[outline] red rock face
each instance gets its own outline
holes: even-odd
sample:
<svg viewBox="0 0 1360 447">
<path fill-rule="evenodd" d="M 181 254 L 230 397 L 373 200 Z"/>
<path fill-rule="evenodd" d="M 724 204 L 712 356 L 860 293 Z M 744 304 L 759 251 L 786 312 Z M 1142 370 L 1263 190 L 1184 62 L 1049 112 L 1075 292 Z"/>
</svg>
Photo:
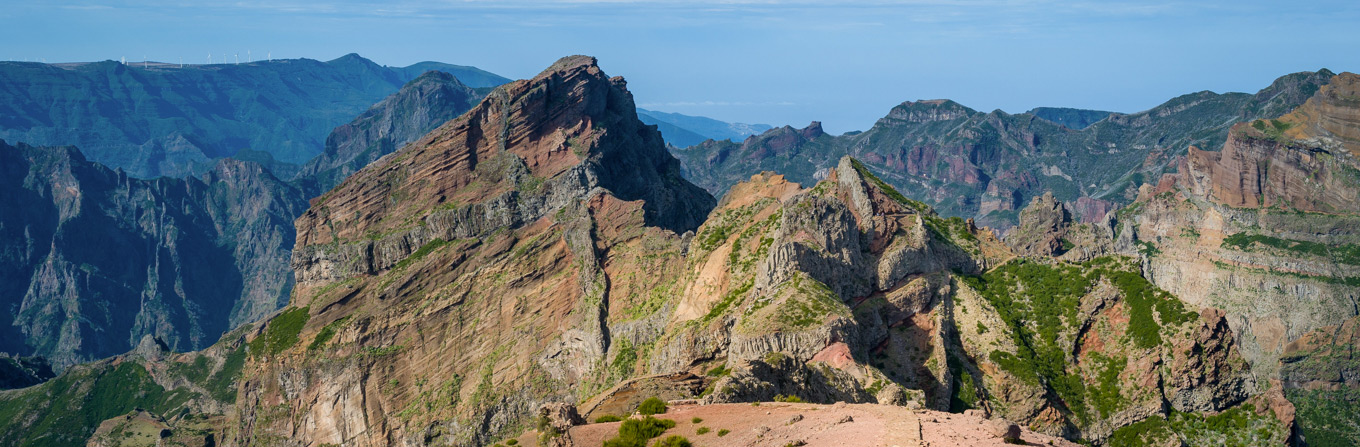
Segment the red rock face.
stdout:
<svg viewBox="0 0 1360 447">
<path fill-rule="evenodd" d="M 1218 152 L 1205 151 L 1192 147 L 1181 165 L 1179 182 L 1196 194 L 1211 196 L 1222 204 L 1239 208 L 1290 208 L 1305 211 L 1334 213 L 1360 210 L 1360 179 L 1355 176 L 1356 162 L 1352 156 L 1360 152 L 1360 82 L 1360 76 L 1350 73 L 1343 73 L 1334 77 L 1301 107 L 1277 120 L 1262 120 L 1234 125 L 1222 150 Z"/>
<path fill-rule="evenodd" d="M 1282 117 L 1280 121 L 1295 124 L 1284 132 L 1288 137 L 1299 139 L 1324 138 L 1338 143 L 1353 155 L 1360 156 L 1360 76 L 1353 73 L 1342 73 L 1333 77 L 1329 84 L 1324 86 L 1304 104 L 1288 115 Z"/>
<path fill-rule="evenodd" d="M 1318 212 L 1335 212 L 1349 210 L 1360 210 L 1360 188 L 1355 179 L 1344 170 L 1347 164 L 1326 149 L 1293 143 L 1288 144 L 1272 139 L 1244 123 L 1234 127 L 1222 151 L 1212 152 L 1191 148 L 1183 165 L 1181 182 L 1195 192 L 1211 196 L 1224 205 L 1240 208 L 1257 208 L 1276 207 Z"/>
</svg>

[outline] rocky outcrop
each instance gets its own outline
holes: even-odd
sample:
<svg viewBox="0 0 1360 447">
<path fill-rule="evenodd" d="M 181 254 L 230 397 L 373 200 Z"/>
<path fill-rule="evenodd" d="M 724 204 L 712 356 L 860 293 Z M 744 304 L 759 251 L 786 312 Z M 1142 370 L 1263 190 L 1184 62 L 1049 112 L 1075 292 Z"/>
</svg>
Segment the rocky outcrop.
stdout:
<svg viewBox="0 0 1360 447">
<path fill-rule="evenodd" d="M 290 222 L 306 204 L 300 192 L 283 183 L 256 164 L 225 159 L 201 178 L 139 180 L 88 161 L 75 148 L 41 148 L 0 143 L 5 175 L 0 184 L 0 242 L 0 302 L 6 310 L 0 316 L 0 351 L 47 356 L 58 370 L 79 362 L 125 353 L 146 335 L 155 335 L 178 352 L 206 348 L 231 328 L 273 312 L 288 299 L 292 276 L 287 262 L 294 242 Z"/>
<path fill-rule="evenodd" d="M 1087 261 L 1114 251 L 1113 221 L 1107 220 L 1091 223 L 1076 223 L 1067 205 L 1056 200 L 1052 194 L 1046 193 L 1030 201 L 1030 205 L 1021 211 L 1018 225 L 1007 232 L 1006 241 L 1017 253 L 1026 256 L 1043 258 L 1049 257 L 1078 262 Z"/>
</svg>

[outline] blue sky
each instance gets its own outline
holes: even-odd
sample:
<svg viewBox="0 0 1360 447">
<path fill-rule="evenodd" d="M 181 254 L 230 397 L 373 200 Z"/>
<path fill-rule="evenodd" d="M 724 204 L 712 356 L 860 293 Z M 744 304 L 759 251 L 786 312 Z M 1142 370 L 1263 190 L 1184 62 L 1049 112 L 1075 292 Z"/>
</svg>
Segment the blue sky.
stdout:
<svg viewBox="0 0 1360 447">
<path fill-rule="evenodd" d="M 746 0 L 710 1 L 630 0 L 492 1 L 247 0 L 222 2 L 137 0 L 105 2 L 6 0 L 0 11 L 0 60 L 82 61 L 112 59 L 205 62 L 208 53 L 261 57 L 331 59 L 353 51 L 387 66 L 429 60 L 477 66 L 511 78 L 530 77 L 563 54 L 596 55 L 608 74 L 625 76 L 641 107 L 743 122 L 801 126 L 818 119 L 832 132 L 866 129 L 894 105 L 905 100 L 949 98 L 979 110 L 1023 111 L 1038 106 L 1065 106 L 1131 112 L 1147 109 L 1177 95 L 1201 90 L 1254 92 L 1282 74 L 1326 67 L 1336 71 L 1360 71 L 1360 2 L 1163 1 L 923 0 L 852 2 L 848 1 Z"/>
</svg>

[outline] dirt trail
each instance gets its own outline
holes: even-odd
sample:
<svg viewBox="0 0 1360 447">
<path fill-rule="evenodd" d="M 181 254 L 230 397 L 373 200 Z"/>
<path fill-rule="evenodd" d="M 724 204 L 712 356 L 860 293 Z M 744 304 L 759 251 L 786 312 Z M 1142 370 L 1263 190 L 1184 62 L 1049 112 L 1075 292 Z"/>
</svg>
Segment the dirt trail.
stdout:
<svg viewBox="0 0 1360 447">
<path fill-rule="evenodd" d="M 948 446 L 1008 446 L 1002 440 L 988 433 L 986 419 L 976 416 L 930 411 L 912 410 L 902 407 L 868 404 L 841 404 L 831 405 L 767 402 L 758 404 L 672 405 L 666 413 L 657 417 L 674 420 L 677 425 L 661 436 L 682 435 L 696 446 L 767 446 L 780 447 L 791 445 L 856 447 L 861 446 L 937 447 Z M 570 436 L 575 446 L 600 446 L 605 440 L 616 436 L 620 422 L 583 425 L 571 428 Z M 1070 442 L 1054 437 L 1023 430 L 1021 440 L 1031 445 L 1077 446 Z M 697 434 L 700 426 L 710 429 L 706 434 Z M 723 429 L 728 431 L 724 436 L 718 436 Z M 699 423 L 692 422 L 695 417 L 702 419 Z"/>
</svg>

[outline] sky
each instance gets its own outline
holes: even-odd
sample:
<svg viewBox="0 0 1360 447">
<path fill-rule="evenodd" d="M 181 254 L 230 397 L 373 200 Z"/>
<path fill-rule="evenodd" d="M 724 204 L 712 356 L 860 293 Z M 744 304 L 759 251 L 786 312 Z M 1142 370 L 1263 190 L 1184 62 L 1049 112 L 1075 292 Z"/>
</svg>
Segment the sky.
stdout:
<svg viewBox="0 0 1360 447">
<path fill-rule="evenodd" d="M 1184 1 L 908 0 L 904 1 L 704 0 L 494 0 L 382 1 L 360 0 L 120 1 L 4 0 L 0 14 L 0 60 L 63 62 L 114 60 L 204 63 L 211 52 L 218 63 L 222 56 L 330 59 L 354 52 L 383 65 L 402 66 L 425 60 L 471 65 L 511 78 L 531 77 L 563 55 L 596 55 L 607 74 L 624 76 L 640 107 L 740 122 L 801 127 L 816 119 L 831 133 L 866 129 L 895 105 L 908 100 L 948 98 L 978 110 L 1017 113 L 1042 105 L 1129 112 L 1145 110 L 1181 94 L 1204 90 L 1256 92 L 1283 74 L 1327 68 L 1337 72 L 1360 70 L 1360 1 Z"/>
</svg>

